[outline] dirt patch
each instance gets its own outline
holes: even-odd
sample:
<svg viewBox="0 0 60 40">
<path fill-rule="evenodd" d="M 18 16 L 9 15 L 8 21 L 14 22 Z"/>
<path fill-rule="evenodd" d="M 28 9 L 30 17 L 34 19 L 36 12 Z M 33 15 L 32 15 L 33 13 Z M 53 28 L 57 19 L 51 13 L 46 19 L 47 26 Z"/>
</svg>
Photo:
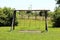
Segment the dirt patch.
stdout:
<svg viewBox="0 0 60 40">
<path fill-rule="evenodd" d="M 22 32 L 25 33 L 23 32 L 32 33 L 41 33 L 45 31 L 35 30 L 21 30 L 18 32 Z"/>
</svg>

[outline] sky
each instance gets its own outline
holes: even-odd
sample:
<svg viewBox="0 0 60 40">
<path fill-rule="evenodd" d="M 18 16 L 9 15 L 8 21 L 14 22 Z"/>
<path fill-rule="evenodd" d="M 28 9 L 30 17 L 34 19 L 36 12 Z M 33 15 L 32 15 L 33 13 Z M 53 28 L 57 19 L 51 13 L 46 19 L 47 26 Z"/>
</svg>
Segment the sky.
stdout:
<svg viewBox="0 0 60 40">
<path fill-rule="evenodd" d="M 56 6 L 56 1 L 54 0 L 0 0 L 0 7 L 12 7 L 10 8 L 21 9 L 19 10 L 24 9 L 40 9 L 45 10 L 45 9 L 49 10 L 54 11 L 54 9 Z"/>
</svg>

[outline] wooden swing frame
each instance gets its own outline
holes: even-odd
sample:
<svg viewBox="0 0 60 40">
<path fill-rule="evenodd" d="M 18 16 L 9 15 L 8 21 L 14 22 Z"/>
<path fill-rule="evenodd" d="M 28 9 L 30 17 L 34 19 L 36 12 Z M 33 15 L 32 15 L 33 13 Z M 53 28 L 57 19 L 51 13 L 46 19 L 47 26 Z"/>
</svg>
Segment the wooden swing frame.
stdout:
<svg viewBox="0 0 60 40">
<path fill-rule="evenodd" d="M 47 20 L 47 15 L 48 11 L 51 11 L 49 10 L 14 10 L 12 22 L 11 30 L 15 30 L 15 25 L 14 27 L 16 16 L 16 12 L 19 11 L 44 11 L 45 15 L 45 30 L 48 31 Z"/>
</svg>

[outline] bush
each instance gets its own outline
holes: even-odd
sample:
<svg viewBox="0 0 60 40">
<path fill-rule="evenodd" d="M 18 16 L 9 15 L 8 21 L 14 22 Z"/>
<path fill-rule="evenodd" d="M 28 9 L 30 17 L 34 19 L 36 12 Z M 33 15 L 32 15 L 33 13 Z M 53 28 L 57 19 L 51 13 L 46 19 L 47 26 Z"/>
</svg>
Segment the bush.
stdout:
<svg viewBox="0 0 60 40">
<path fill-rule="evenodd" d="M 13 13 L 14 9 L 9 8 L 5 7 L 4 8 L 0 8 L 0 26 L 11 26 L 12 22 Z M 17 21 L 15 21 L 15 25 L 17 25 Z"/>
<path fill-rule="evenodd" d="M 53 27 L 60 27 L 60 9 L 58 7 L 55 11 L 55 14 L 53 16 Z"/>
</svg>

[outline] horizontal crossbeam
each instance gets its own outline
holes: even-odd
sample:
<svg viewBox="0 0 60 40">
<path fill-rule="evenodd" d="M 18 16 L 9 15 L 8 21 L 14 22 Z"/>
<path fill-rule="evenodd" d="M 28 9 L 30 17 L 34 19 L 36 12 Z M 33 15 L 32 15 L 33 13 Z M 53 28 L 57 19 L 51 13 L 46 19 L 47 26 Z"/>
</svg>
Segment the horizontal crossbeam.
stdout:
<svg viewBox="0 0 60 40">
<path fill-rule="evenodd" d="M 51 11 L 49 10 L 14 10 L 17 11 Z"/>
</svg>

